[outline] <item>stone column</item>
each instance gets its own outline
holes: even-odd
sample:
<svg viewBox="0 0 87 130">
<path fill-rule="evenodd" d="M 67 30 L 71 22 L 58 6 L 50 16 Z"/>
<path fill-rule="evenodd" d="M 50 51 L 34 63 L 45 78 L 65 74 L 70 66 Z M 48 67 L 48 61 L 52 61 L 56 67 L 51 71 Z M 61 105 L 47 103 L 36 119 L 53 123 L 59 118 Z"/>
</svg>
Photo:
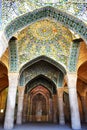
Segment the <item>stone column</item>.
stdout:
<svg viewBox="0 0 87 130">
<path fill-rule="evenodd" d="M 49 98 L 49 121 L 52 122 L 52 100 L 53 99 Z"/>
<path fill-rule="evenodd" d="M 56 102 L 56 95 L 53 95 L 53 122 L 56 123 L 57 121 L 57 115 Z"/>
<path fill-rule="evenodd" d="M 84 120 L 87 124 L 87 100 L 85 95 L 83 96 L 81 96 L 82 107 L 83 109 Z"/>
<path fill-rule="evenodd" d="M 16 96 L 18 81 L 18 75 L 20 74 L 16 73 L 10 73 L 8 74 L 9 80 L 9 84 L 8 93 L 7 104 L 5 116 L 4 127 L 6 129 L 12 129 L 14 125 L 14 116 L 15 108 Z"/>
<path fill-rule="evenodd" d="M 23 86 L 19 86 L 18 89 L 18 105 L 17 118 L 17 124 L 22 124 L 22 119 L 23 105 L 24 93 L 25 87 Z"/>
<path fill-rule="evenodd" d="M 25 94 L 24 93 L 24 97 L 23 110 L 23 122 L 25 123 L 27 120 L 27 104 L 28 103 L 27 99 L 28 101 L 27 96 L 29 95 Z"/>
<path fill-rule="evenodd" d="M 47 111 L 45 120 L 48 121 L 49 119 L 49 100 L 46 100 L 46 109 Z M 42 119 L 43 119 L 43 118 L 42 117 Z"/>
<path fill-rule="evenodd" d="M 32 119 L 32 107 L 33 103 L 32 105 L 32 100 L 30 96 L 30 121 L 34 121 Z"/>
<path fill-rule="evenodd" d="M 28 95 L 28 109 L 27 116 L 28 114 L 27 119 L 28 123 L 30 120 L 30 95 Z"/>
<path fill-rule="evenodd" d="M 59 114 L 59 123 L 60 125 L 64 125 L 65 123 L 64 113 L 63 102 L 63 88 L 62 87 L 57 89 L 58 97 L 58 102 Z"/>
<path fill-rule="evenodd" d="M 80 117 L 78 105 L 77 92 L 76 88 L 77 78 L 77 74 L 75 73 L 69 73 L 67 74 L 67 78 L 69 93 L 69 100 L 70 104 L 71 116 L 71 124 L 73 129 L 81 129 Z"/>
</svg>

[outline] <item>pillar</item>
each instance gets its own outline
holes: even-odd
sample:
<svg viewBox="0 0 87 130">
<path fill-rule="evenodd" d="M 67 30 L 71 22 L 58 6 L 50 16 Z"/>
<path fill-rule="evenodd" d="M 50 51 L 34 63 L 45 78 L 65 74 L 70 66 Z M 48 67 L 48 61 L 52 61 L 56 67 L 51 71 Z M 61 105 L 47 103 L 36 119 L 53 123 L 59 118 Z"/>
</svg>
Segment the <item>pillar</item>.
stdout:
<svg viewBox="0 0 87 130">
<path fill-rule="evenodd" d="M 28 95 L 28 107 L 27 118 L 28 123 L 30 120 L 30 95 Z"/>
<path fill-rule="evenodd" d="M 49 98 L 49 121 L 52 122 L 52 98 Z"/>
<path fill-rule="evenodd" d="M 4 129 L 12 129 L 14 125 L 14 116 L 15 108 L 16 96 L 18 81 L 18 73 L 9 73 L 8 75 L 9 81 L 8 96 L 7 100 L 7 104 L 5 116 L 4 127 Z"/>
<path fill-rule="evenodd" d="M 84 116 L 84 120 L 87 124 L 87 102 L 86 95 L 82 96 L 81 95 L 81 99 L 83 111 Z"/>
<path fill-rule="evenodd" d="M 30 121 L 33 121 L 32 118 L 33 120 L 32 115 L 32 99 L 30 94 L 30 119 L 29 117 Z"/>
<path fill-rule="evenodd" d="M 67 74 L 67 78 L 69 93 L 69 100 L 70 104 L 71 116 L 71 124 L 73 129 L 81 129 L 80 117 L 78 105 L 77 92 L 76 88 L 77 78 L 77 74 L 75 73 L 69 73 Z"/>
<path fill-rule="evenodd" d="M 53 122 L 56 123 L 57 121 L 57 114 L 56 101 L 56 95 L 53 95 Z"/>
<path fill-rule="evenodd" d="M 23 86 L 18 86 L 18 105 L 17 118 L 17 122 L 15 123 L 20 124 L 22 124 L 22 119 L 23 105 L 24 93 L 25 87 Z"/>
<path fill-rule="evenodd" d="M 63 88 L 59 88 L 57 89 L 58 97 L 58 102 L 59 114 L 59 123 L 60 125 L 64 125 L 65 123 L 64 113 L 63 102 Z"/>
<path fill-rule="evenodd" d="M 28 101 L 27 96 L 29 95 L 25 94 L 24 95 L 23 109 L 23 122 L 25 123 L 27 120 L 27 105 Z"/>
</svg>

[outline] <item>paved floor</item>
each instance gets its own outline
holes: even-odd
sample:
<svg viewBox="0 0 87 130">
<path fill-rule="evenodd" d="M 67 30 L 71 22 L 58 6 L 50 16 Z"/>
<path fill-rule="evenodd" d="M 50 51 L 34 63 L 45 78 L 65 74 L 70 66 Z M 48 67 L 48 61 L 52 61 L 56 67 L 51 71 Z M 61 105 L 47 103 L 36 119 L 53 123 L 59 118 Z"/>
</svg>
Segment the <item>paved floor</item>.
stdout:
<svg viewBox="0 0 87 130">
<path fill-rule="evenodd" d="M 61 126 L 57 124 L 53 124 L 41 123 L 28 123 L 30 124 L 16 125 L 15 126 L 12 130 L 72 130 L 70 126 L 71 125 L 67 125 Z M 80 130 L 87 130 L 87 125 L 82 125 L 82 129 Z M 0 130 L 4 130 L 5 129 L 1 126 L 0 125 Z"/>
</svg>

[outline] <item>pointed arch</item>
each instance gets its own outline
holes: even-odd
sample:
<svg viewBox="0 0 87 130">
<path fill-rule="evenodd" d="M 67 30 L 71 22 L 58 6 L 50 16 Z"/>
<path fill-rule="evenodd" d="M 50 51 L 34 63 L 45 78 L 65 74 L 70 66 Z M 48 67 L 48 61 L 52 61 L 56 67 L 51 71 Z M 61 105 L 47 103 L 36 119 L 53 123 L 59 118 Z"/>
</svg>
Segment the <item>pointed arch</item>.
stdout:
<svg viewBox="0 0 87 130">
<path fill-rule="evenodd" d="M 11 22 L 6 26 L 5 31 L 4 30 L 7 39 L 9 40 L 12 36 L 15 33 L 20 30 L 21 30 L 32 23 L 48 17 L 49 18 L 51 18 L 61 23 L 65 26 L 67 27 L 81 36 L 81 38 L 85 40 L 87 43 L 87 25 L 81 20 L 77 18 L 76 17 L 69 14 L 65 12 L 59 11 L 61 10 L 55 9 L 56 8 L 49 6 L 44 7 L 39 9 L 37 9 L 31 12 L 29 12 L 25 14 L 18 17 Z"/>
<path fill-rule="evenodd" d="M 34 82 L 34 80 L 39 80 L 37 79 L 42 78 L 44 81 L 44 78 L 46 83 L 47 81 L 49 85 L 49 83 L 53 86 L 50 88 L 51 87 L 46 87 L 46 85 L 43 81 L 39 83 L 36 83 L 36 81 L 34 86 L 30 88 L 29 88 L 29 92 L 30 91 L 36 87 L 36 86 L 40 85 L 44 86 L 44 88 L 48 89 L 51 93 L 56 93 L 57 89 L 56 91 L 57 88 L 56 85 L 50 78 L 45 76 L 46 75 L 39 74 L 41 75 L 39 75 L 35 77 L 29 81 L 27 82 L 25 86 L 26 86 L 25 89 L 25 93 L 28 89 L 27 88 L 29 84 L 29 87 L 30 87 L 30 83 L 33 82 Z M 53 91 L 54 92 L 52 92 L 52 91 Z"/>
<path fill-rule="evenodd" d="M 22 74 L 24 70 L 28 67 L 38 62 L 43 60 L 44 61 L 48 62 L 49 63 L 60 70 L 65 76 L 67 72 L 67 71 L 65 66 L 58 61 L 57 63 L 55 60 L 54 60 L 48 57 L 43 55 L 44 56 L 40 56 L 28 62 L 23 66 L 22 67 L 19 72 L 21 76 L 21 72 Z"/>
</svg>

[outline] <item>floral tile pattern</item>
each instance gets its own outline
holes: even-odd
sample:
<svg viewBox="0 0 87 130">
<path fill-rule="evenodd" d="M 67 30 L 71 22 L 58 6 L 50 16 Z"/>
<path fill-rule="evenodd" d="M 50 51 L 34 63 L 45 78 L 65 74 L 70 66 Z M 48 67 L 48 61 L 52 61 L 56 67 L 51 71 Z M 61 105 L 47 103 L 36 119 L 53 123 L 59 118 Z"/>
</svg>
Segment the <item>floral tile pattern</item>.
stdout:
<svg viewBox="0 0 87 130">
<path fill-rule="evenodd" d="M 67 65 L 67 61 L 69 56 L 69 52 L 70 46 L 72 39 L 72 35 L 70 31 L 69 30 L 59 23 L 54 21 L 47 18 L 48 19 L 46 19 L 33 23 L 28 27 L 21 31 L 22 32 L 18 34 L 18 47 L 19 61 L 19 65 L 20 67 L 26 63 L 24 62 L 27 62 L 33 59 L 43 55 L 49 57 L 58 62 L 59 61 L 63 63 L 65 65 Z"/>
</svg>

